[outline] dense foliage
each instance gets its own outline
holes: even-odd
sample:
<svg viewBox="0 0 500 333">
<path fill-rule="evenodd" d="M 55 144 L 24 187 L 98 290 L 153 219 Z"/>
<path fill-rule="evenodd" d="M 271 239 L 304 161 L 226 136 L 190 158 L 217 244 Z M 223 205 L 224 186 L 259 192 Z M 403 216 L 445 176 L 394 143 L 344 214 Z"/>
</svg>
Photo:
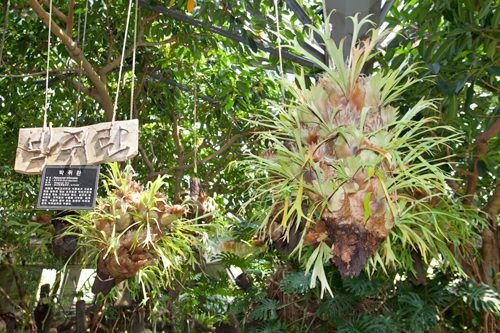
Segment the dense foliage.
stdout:
<svg viewBox="0 0 500 333">
<path fill-rule="evenodd" d="M 148 266 L 153 275 L 137 275 L 107 292 L 103 292 L 87 308 L 90 328 L 132 332 L 145 325 L 158 331 L 331 332 L 403 332 L 494 331 L 500 308 L 498 292 L 498 211 L 500 207 L 500 187 L 498 179 L 500 119 L 499 108 L 498 4 L 485 0 L 392 1 L 384 25 L 390 32 L 377 47 L 381 50 L 373 59 L 374 71 L 383 75 L 412 64 L 410 76 L 415 83 L 394 102 L 402 117 L 423 99 L 433 99 L 438 112 L 424 112 L 414 121 L 437 116 L 436 130 L 425 133 L 423 142 L 448 135 L 450 127 L 461 137 L 439 156 L 448 156 L 441 169 L 454 177 L 446 180 L 446 191 L 472 213 L 444 227 L 443 233 L 416 234 L 427 247 L 427 236 L 445 245 L 468 246 L 463 253 L 448 251 L 444 264 L 421 257 L 419 246 L 402 258 L 396 258 L 390 268 L 364 271 L 356 278 L 342 277 L 338 269 L 326 262 L 323 273 L 333 293 L 321 296 L 321 287 L 310 288 L 311 275 L 284 244 L 268 245 L 253 237 L 269 211 L 263 204 L 245 204 L 257 191 L 252 178 L 257 176 L 237 163 L 250 153 L 257 155 L 270 148 L 269 141 L 252 135 L 265 127 L 249 119 L 272 115 L 274 105 L 296 101 L 290 92 L 281 93 L 278 44 L 291 45 L 312 52 L 304 43 L 316 38 L 289 7 L 294 1 L 277 2 L 280 20 L 276 20 L 274 1 L 139 1 L 137 29 L 133 29 L 134 6 L 128 36 L 124 36 L 128 1 L 54 0 L 54 21 L 61 29 L 52 36 L 48 119 L 54 126 L 87 125 L 110 119 L 124 39 L 126 43 L 124 68 L 125 82 L 120 90 L 117 119 L 138 118 L 141 125 L 139 156 L 130 161 L 138 181 L 170 205 L 180 204 L 187 198 L 212 197 L 218 207 L 209 220 L 191 227 L 193 219 L 184 218 L 175 222 L 179 231 L 162 250 L 182 251 L 190 255 L 167 254 L 177 262 L 167 281 L 153 279 L 161 274 L 161 264 Z M 33 327 L 43 307 L 51 309 L 52 326 L 68 331 L 75 322 L 74 304 L 63 301 L 64 291 L 58 292 L 59 281 L 67 281 L 67 267 L 83 263 L 85 268 L 96 268 L 96 261 L 83 256 L 83 248 L 67 263 L 83 230 L 94 236 L 93 220 L 68 218 L 68 211 L 48 214 L 34 210 L 39 179 L 13 173 L 18 128 L 42 126 L 48 29 L 41 19 L 48 11 L 48 1 L 4 0 L 0 16 L 3 28 L 0 50 L 0 239 L 0 311 L 5 323 L 16 323 L 17 329 Z M 323 70 L 298 57 L 300 53 L 287 48 L 282 53 L 284 74 L 296 73 L 308 88 Z M 468 234 L 479 219 L 485 223 L 477 238 L 469 238 L 467 244 L 447 244 L 451 224 Z M 49 294 L 38 300 L 40 268 L 57 268 L 56 280 Z M 320 27 L 323 21 L 321 1 L 299 1 L 313 26 Z M 136 81 L 131 104 L 132 37 L 137 30 Z M 103 179 L 100 195 L 103 205 L 113 200 L 113 179 Z M 152 189 L 145 184 L 164 174 L 165 187 Z M 193 180 L 199 178 L 204 192 L 193 193 Z M 184 235 L 197 244 L 187 250 Z M 86 229 L 68 229 L 66 220 Z M 456 265 L 464 274 L 445 268 Z M 137 223 L 147 225 L 148 215 Z M 117 224 L 120 213 L 111 212 Z M 115 166 L 114 179 L 121 177 Z"/>
</svg>

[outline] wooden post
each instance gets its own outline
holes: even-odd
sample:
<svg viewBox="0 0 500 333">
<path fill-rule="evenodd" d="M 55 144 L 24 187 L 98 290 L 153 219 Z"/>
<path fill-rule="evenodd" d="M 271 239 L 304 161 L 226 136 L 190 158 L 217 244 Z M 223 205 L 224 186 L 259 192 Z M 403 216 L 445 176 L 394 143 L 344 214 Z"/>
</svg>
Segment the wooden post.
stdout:
<svg viewBox="0 0 500 333">
<path fill-rule="evenodd" d="M 86 309 L 86 305 L 84 300 L 80 300 L 76 302 L 76 333 L 85 333 L 86 331 L 86 315 L 85 313 Z"/>
<path fill-rule="evenodd" d="M 50 284 L 43 284 L 40 289 L 40 297 L 37 305 L 34 311 L 34 318 L 37 328 L 37 333 L 48 333 L 51 327 L 53 314 L 52 315 L 51 292 L 51 288 Z"/>
</svg>

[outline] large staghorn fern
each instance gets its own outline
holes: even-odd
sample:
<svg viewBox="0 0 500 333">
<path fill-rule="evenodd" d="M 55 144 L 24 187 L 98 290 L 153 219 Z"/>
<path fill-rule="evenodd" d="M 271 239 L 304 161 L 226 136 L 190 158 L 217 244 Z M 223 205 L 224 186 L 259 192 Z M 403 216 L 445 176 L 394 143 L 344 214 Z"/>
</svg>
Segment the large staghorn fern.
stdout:
<svg viewBox="0 0 500 333">
<path fill-rule="evenodd" d="M 259 192 L 254 196 L 268 202 L 271 206 L 260 230 L 260 235 L 276 243 L 286 242 L 300 235 L 294 251 L 305 266 L 307 272 L 312 271 L 311 288 L 319 279 L 323 290 L 330 290 L 323 266 L 329 261 L 333 262 L 343 276 L 356 276 L 369 264 L 373 270 L 399 268 L 413 272 L 412 253 L 417 252 L 426 264 L 435 259 L 456 271 L 462 271 L 453 253 L 463 247 L 474 248 L 476 216 L 473 212 L 466 212 L 453 197 L 445 182 L 452 177 L 443 170 L 449 167 L 442 153 L 445 149 L 452 150 L 459 144 L 460 133 L 449 127 L 436 125 L 438 119 L 424 116 L 435 110 L 435 101 L 422 99 L 400 116 L 397 108 L 391 105 L 418 80 L 411 77 L 418 69 L 405 61 L 395 70 L 377 71 L 370 75 L 361 74 L 363 67 L 373 56 L 373 51 L 385 33 L 372 29 L 365 41 L 357 42 L 360 29 L 371 22 L 366 18 L 359 21 L 357 16 L 352 17 L 354 32 L 347 61 L 343 57 L 343 40 L 337 46 L 328 32 L 314 31 L 322 36 L 331 66 L 327 66 L 310 54 L 296 42 L 293 47 L 324 70 L 314 86 L 307 87 L 303 73 L 296 75 L 297 84 L 288 85 L 288 91 L 293 97 L 289 105 L 278 105 L 275 114 L 258 119 L 258 124 L 267 128 L 260 133 L 261 138 L 270 144 L 270 149 L 259 156 L 252 155 L 248 163 L 248 171 L 258 175 L 255 181 Z"/>
</svg>

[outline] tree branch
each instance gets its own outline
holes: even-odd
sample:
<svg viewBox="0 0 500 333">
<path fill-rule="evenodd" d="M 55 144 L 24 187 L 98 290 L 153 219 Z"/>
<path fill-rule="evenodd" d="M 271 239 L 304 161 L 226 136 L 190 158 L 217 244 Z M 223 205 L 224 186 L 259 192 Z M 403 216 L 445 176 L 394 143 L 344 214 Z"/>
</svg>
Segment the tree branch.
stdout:
<svg viewBox="0 0 500 333">
<path fill-rule="evenodd" d="M 138 101 L 142 91 L 143 91 L 144 83 L 146 82 L 148 74 L 147 75 L 149 65 L 148 60 L 149 59 L 145 59 L 144 62 L 141 72 L 137 77 L 137 79 L 134 91 L 133 100 L 133 104 L 132 106 L 133 110 L 132 115 L 133 113 L 133 118 L 138 118 L 139 113 L 139 109 L 140 109 Z"/>
<path fill-rule="evenodd" d="M 472 205 L 475 193 L 476 193 L 479 179 L 479 172 L 478 165 L 480 157 L 485 155 L 488 151 L 488 140 L 500 133 L 500 118 L 498 118 L 492 126 L 487 129 L 483 132 L 477 135 L 474 142 L 476 151 L 473 155 L 472 161 L 473 163 L 473 168 L 469 176 L 467 181 L 467 185 L 466 196 L 464 202 L 467 205 Z"/>
<path fill-rule="evenodd" d="M 160 41 L 149 41 L 151 42 L 145 41 L 141 41 L 143 40 L 138 41 L 137 46 L 137 47 L 150 46 L 157 46 L 162 45 L 169 44 L 177 40 L 176 39 L 175 37 L 171 37 Z"/>
<path fill-rule="evenodd" d="M 487 215 L 487 219 L 488 223 L 481 233 L 482 244 L 481 249 L 481 258 L 480 262 L 481 268 L 481 273 L 478 277 L 483 281 L 489 284 L 494 284 L 495 280 L 494 274 L 500 269 L 500 256 L 498 251 L 499 245 L 497 215 L 500 208 L 500 182 L 497 182 L 493 193 L 483 210 Z M 500 133 L 500 118 L 497 118 L 493 125 L 477 135 L 474 142 L 472 162 L 473 168 L 468 177 L 466 195 L 464 202 L 467 205 L 472 205 L 473 203 L 479 181 L 479 161 L 481 157 L 487 154 L 488 150 L 488 141 L 492 138 Z"/>
<path fill-rule="evenodd" d="M 101 100 L 99 95 L 95 93 L 96 92 L 92 89 L 85 86 L 79 81 L 75 79 L 71 79 L 71 82 L 77 91 L 83 92 L 83 93 L 97 101 L 99 103 L 101 103 Z"/>
<path fill-rule="evenodd" d="M 487 143 L 488 140 L 499 133 L 500 133 L 500 118 L 497 118 L 495 122 L 492 126 L 482 133 L 477 136 L 476 139 L 476 143 L 483 143 L 481 144 Z"/>
<path fill-rule="evenodd" d="M 106 75 L 114 69 L 120 65 L 121 61 L 121 55 L 109 62 L 99 70 L 100 75 L 104 77 Z M 130 47 L 125 50 L 124 60 L 128 58 L 132 55 L 133 51 L 133 47 Z"/>
<path fill-rule="evenodd" d="M 498 274 L 500 267 L 499 240 L 497 216 L 500 209 L 500 182 L 497 182 L 493 193 L 483 211 L 487 214 L 488 224 L 484 229 L 481 236 L 482 240 L 481 255 L 483 279 L 487 284 L 495 284 L 495 274 Z"/>
<path fill-rule="evenodd" d="M 177 157 L 177 166 L 184 166 L 185 156 L 184 152 L 184 148 L 180 140 L 178 124 L 178 115 L 173 115 L 173 128 L 172 126 L 174 144 L 176 149 Z M 175 170 L 175 195 L 176 199 L 180 199 L 181 188 L 181 184 L 184 168 L 179 168 Z"/>
<path fill-rule="evenodd" d="M 219 149 L 208 156 L 204 158 L 197 161 L 197 165 L 199 166 L 206 163 L 222 154 L 233 146 L 240 138 L 253 134 L 250 130 L 249 132 L 244 132 L 233 136 L 224 143 Z M 190 169 L 194 167 L 194 163 L 189 164 L 178 164 L 178 165 L 165 170 L 160 171 L 153 173 L 149 179 L 151 179 L 159 175 L 163 175 L 168 174 L 175 171 L 184 170 Z M 175 143 L 175 137 L 174 140 Z"/>
<path fill-rule="evenodd" d="M 54 4 L 52 4 L 52 11 L 55 16 L 59 18 L 59 19 L 65 23 L 67 23 L 67 16 L 61 11 L 57 8 L 56 8 Z M 43 0 L 43 1 L 46 6 L 49 6 L 49 0 Z"/>
<path fill-rule="evenodd" d="M 110 59 L 111 49 L 113 45 L 113 38 L 112 29 L 109 29 L 108 60 L 107 64 L 100 69 L 99 72 L 102 77 L 106 75 L 115 68 L 119 66 L 121 62 L 121 54 L 115 59 L 111 61 Z M 157 17 L 157 14 L 152 16 L 148 16 L 141 20 L 137 34 L 137 47 L 142 46 L 147 46 L 142 44 L 142 39 L 144 35 L 146 26 L 149 23 Z M 125 59 L 131 56 L 133 52 L 133 46 L 131 46 L 125 50 L 124 60 Z"/>
<path fill-rule="evenodd" d="M 166 15 L 166 16 L 189 24 L 195 27 L 206 29 L 211 32 L 225 37 L 243 44 L 248 45 L 250 43 L 247 38 L 242 37 L 241 34 L 237 34 L 229 31 L 221 27 L 206 24 L 206 23 L 178 11 L 170 9 L 164 6 L 155 4 L 148 0 L 138 0 L 141 6 L 150 10 Z M 282 49 L 281 53 L 283 58 L 304 66 L 313 68 L 318 67 L 312 62 L 303 57 Z M 267 52 L 276 56 L 280 53 L 278 49 L 263 42 L 259 41 L 254 41 L 254 44 L 261 50 Z"/>
<path fill-rule="evenodd" d="M 71 37 L 72 35 L 73 26 L 74 20 L 74 12 L 75 0 L 69 0 L 68 9 L 68 13 L 66 23 L 66 31 L 67 35 Z"/>
<path fill-rule="evenodd" d="M 68 51 L 70 56 L 77 64 L 81 64 L 85 73 L 95 87 L 96 92 L 100 97 L 100 104 L 105 111 L 107 120 L 111 120 L 113 113 L 113 103 L 108 91 L 107 87 L 98 74 L 93 66 L 83 55 L 82 51 L 72 39 L 58 26 L 56 22 L 52 21 L 52 31 L 54 35 L 58 37 L 65 46 Z M 49 15 L 42 7 L 37 0 L 29 0 L 29 3 L 37 15 L 44 23 L 47 27 L 49 24 Z"/>
<path fill-rule="evenodd" d="M 27 73 L 13 74 L 4 74 L 0 75 L 0 78 L 20 78 L 31 77 L 44 76 L 48 73 L 44 70 L 45 71 L 40 71 Z M 70 68 L 66 70 L 62 71 L 57 69 L 53 69 L 49 71 L 50 76 L 51 75 L 65 75 L 79 73 L 80 69 L 76 67 L 74 68 Z"/>
<path fill-rule="evenodd" d="M 192 89 L 191 87 L 181 84 L 173 80 L 159 76 L 156 70 L 149 72 L 149 76 L 153 79 L 162 82 L 166 83 L 175 87 L 176 87 L 182 91 L 190 92 Z M 202 94 L 198 94 L 198 97 L 206 101 L 211 104 L 218 106 L 219 105 L 219 101 L 211 97 Z"/>
<path fill-rule="evenodd" d="M 498 183 L 497 183 L 494 191 L 492 196 L 490 198 L 484 210 L 492 219 L 496 218 L 497 214 L 500 209 L 500 182 Z"/>
<path fill-rule="evenodd" d="M 137 35 L 137 41 L 136 48 L 140 47 L 157 46 L 172 43 L 177 39 L 175 37 L 171 37 L 161 41 L 153 41 L 149 42 L 142 39 L 144 34 L 144 26 L 145 22 L 149 22 L 149 20 L 144 20 L 141 22 L 141 26 Z M 99 71 L 100 75 L 103 76 L 107 75 L 108 73 L 120 65 L 121 61 L 121 55 L 113 60 L 109 60 L 106 65 L 102 67 Z M 133 54 L 133 46 L 131 46 L 125 50 L 124 60 L 128 58 Z M 110 48 L 112 47 L 112 43 L 110 43 Z M 110 39 L 112 36 L 110 34 Z M 108 56 L 109 59 L 109 53 Z"/>
<path fill-rule="evenodd" d="M 17 303 L 13 301 L 9 294 L 1 287 L 0 288 L 0 293 L 9 304 L 15 308 L 19 309 L 23 314 L 28 314 L 28 312 L 21 306 Z"/>
<path fill-rule="evenodd" d="M 155 173 L 153 164 L 152 163 L 148 157 L 144 149 L 140 144 L 138 147 L 138 149 L 140 154 L 148 170 L 149 175 L 151 175 Z M 149 176 L 148 177 L 149 179 Z"/>
</svg>

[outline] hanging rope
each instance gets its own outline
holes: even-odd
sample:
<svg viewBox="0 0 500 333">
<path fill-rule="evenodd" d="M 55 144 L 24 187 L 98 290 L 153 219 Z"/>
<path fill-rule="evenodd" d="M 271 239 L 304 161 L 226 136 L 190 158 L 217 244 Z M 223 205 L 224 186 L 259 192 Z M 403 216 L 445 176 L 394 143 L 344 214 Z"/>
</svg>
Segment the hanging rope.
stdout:
<svg viewBox="0 0 500 333">
<path fill-rule="evenodd" d="M 118 80 L 116 89 L 115 98 L 113 109 L 112 121 L 114 122 L 116 118 L 116 113 L 120 87 L 122 74 L 123 70 L 123 65 L 125 56 L 126 42 L 128 34 L 128 30 L 130 18 L 131 14 L 132 0 L 129 0 L 128 8 L 127 13 L 127 17 L 125 31 L 123 44 L 120 63 Z"/>
<path fill-rule="evenodd" d="M 86 35 L 87 22 L 88 6 L 89 0 L 86 0 L 86 3 L 84 17 L 84 24 L 82 37 L 81 50 L 82 54 L 84 54 Z M 81 87 L 79 84 L 78 88 L 77 93 L 78 100 L 77 98 L 77 104 L 75 112 L 74 121 L 76 127 L 78 123 L 78 116 L 80 111 L 81 103 Z M 81 60 L 80 65 L 79 82 L 81 82 L 82 73 L 83 69 L 83 63 Z M 79 41 L 80 31 L 80 15 L 79 13 L 78 20 L 78 39 Z"/>
<path fill-rule="evenodd" d="M 131 89 L 130 108 L 130 112 L 129 119 L 133 119 L 134 96 L 135 92 L 135 75 L 136 55 L 137 37 L 138 5 L 138 1 L 135 2 L 134 29 L 133 44 L 132 65 L 132 76 Z"/>
<path fill-rule="evenodd" d="M 43 119 L 43 130 L 45 130 L 47 126 L 47 115 L 49 103 L 49 92 L 48 94 L 49 86 L 49 82 L 50 60 L 51 39 L 51 35 L 52 27 L 51 29 L 52 21 L 52 0 L 50 0 L 49 3 L 49 14 L 48 35 L 47 58 L 46 76 L 45 89 L 45 101 Z"/>
<path fill-rule="evenodd" d="M 81 91 L 81 87 L 82 86 L 78 85 L 77 90 L 77 100 L 74 117 L 74 126 L 76 127 L 78 123 L 78 116 L 80 107 L 81 99 L 81 94 L 80 96 Z M 80 35 L 81 25 L 81 14 L 79 11 L 78 15 L 77 26 L 78 26 L 77 33 L 77 40 L 80 45 L 81 45 Z M 78 77 L 79 82 L 81 82 L 81 78 L 82 62 L 80 62 L 80 65 Z"/>
<path fill-rule="evenodd" d="M 276 19 L 276 27 L 278 43 L 279 66 L 279 72 L 281 79 L 281 84 L 280 84 L 282 96 L 282 101 L 284 104 L 285 100 L 285 95 L 284 80 L 283 63 L 282 52 L 281 41 L 280 26 L 279 13 L 278 4 L 278 0 L 274 0 L 275 13 Z"/>
</svg>

